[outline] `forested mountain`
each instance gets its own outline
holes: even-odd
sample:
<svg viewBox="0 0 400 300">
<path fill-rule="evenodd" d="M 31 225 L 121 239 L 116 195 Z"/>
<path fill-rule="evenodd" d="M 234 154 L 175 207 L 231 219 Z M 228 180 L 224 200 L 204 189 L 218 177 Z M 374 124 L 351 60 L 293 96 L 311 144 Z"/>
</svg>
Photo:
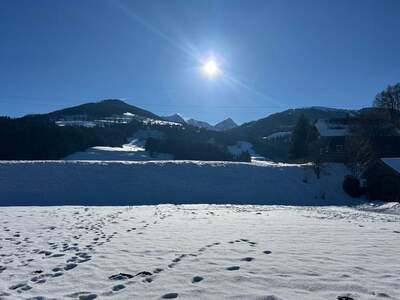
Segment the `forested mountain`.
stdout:
<svg viewBox="0 0 400 300">
<path fill-rule="evenodd" d="M 52 119 L 56 119 L 71 116 L 86 116 L 88 120 L 107 117 L 114 115 L 121 115 L 127 112 L 144 117 L 148 117 L 156 119 L 162 119 L 162 118 L 153 113 L 135 106 L 126 103 L 120 100 L 116 99 L 109 99 L 98 102 L 88 103 L 55 111 L 46 115 Z"/>
</svg>

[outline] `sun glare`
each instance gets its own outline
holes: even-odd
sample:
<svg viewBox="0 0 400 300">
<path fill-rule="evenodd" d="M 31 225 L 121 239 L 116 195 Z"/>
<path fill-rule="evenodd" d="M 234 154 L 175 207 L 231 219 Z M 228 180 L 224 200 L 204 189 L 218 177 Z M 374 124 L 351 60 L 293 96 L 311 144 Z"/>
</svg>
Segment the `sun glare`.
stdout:
<svg viewBox="0 0 400 300">
<path fill-rule="evenodd" d="M 214 77 L 220 73 L 220 70 L 216 61 L 211 59 L 210 59 L 203 65 L 202 70 L 204 73 L 210 77 Z"/>
</svg>

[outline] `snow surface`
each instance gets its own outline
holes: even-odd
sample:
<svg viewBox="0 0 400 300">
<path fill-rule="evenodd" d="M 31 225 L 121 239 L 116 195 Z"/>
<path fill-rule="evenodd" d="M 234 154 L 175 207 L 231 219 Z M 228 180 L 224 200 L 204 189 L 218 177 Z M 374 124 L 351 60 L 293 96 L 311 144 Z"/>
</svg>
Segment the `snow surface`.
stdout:
<svg viewBox="0 0 400 300">
<path fill-rule="evenodd" d="M 400 215 L 385 214 L 345 207 L 305 207 L 210 205 L 160 205 L 154 206 L 106 207 L 4 207 L 0 209 L 0 299 L 215 299 L 312 300 L 341 299 L 369 300 L 376 299 L 400 299 L 400 258 L 399 254 Z"/>
<path fill-rule="evenodd" d="M 184 119 L 183 120 L 182 116 L 177 113 L 174 114 L 169 116 L 163 116 L 162 118 L 166 120 L 167 121 L 178 123 L 186 124 L 184 123 L 186 123 Z"/>
<path fill-rule="evenodd" d="M 396 171 L 400 173 L 400 158 L 382 158 L 381 160 L 387 165 L 389 166 Z"/>
<path fill-rule="evenodd" d="M 264 137 L 263 138 L 263 139 L 270 140 L 278 139 L 283 138 L 289 137 L 291 135 L 291 131 L 285 131 L 281 132 L 276 132 L 268 136 Z"/>
<path fill-rule="evenodd" d="M 253 146 L 252 144 L 246 141 L 238 141 L 235 145 L 231 145 L 227 147 L 229 152 L 232 154 L 237 156 L 246 151 L 251 155 L 256 155 L 255 150 L 254 152 Z"/>
<path fill-rule="evenodd" d="M 321 171 L 321 178 L 317 179 L 311 165 L 289 164 L 266 162 L 240 163 L 234 162 L 172 161 L 49 161 L 2 161 L 0 165 L 0 205 L 42 205 L 71 204 L 86 205 L 149 204 L 172 203 L 178 204 L 193 203 L 283 204 L 310 205 L 350 204 L 359 201 L 349 197 L 342 190 L 343 177 L 349 172 L 343 164 L 326 164 Z"/>
<path fill-rule="evenodd" d="M 60 121 L 56 121 L 55 124 L 61 127 L 70 126 L 82 127 L 86 127 L 91 128 L 96 127 L 96 123 L 92 121 L 70 120 L 64 120 Z"/>
<path fill-rule="evenodd" d="M 250 154 L 252 162 L 263 161 L 267 160 L 266 159 L 266 158 L 256 153 L 254 149 L 252 144 L 246 141 L 238 141 L 235 145 L 231 145 L 227 146 L 228 152 L 236 156 L 238 156 L 242 153 L 244 152 L 248 152 Z"/>
<path fill-rule="evenodd" d="M 182 126 L 182 124 L 181 123 L 166 121 L 153 119 L 151 118 L 145 118 L 142 122 L 147 125 L 151 125 L 168 126 Z"/>
</svg>

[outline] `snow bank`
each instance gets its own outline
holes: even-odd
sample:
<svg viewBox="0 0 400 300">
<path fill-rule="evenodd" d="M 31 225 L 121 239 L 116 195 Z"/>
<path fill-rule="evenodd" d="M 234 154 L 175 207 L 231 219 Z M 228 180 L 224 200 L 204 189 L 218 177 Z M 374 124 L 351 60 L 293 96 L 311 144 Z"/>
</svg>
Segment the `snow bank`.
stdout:
<svg viewBox="0 0 400 300">
<path fill-rule="evenodd" d="M 344 175 L 348 172 L 342 164 L 330 164 L 325 166 L 319 180 L 314 174 L 310 165 L 281 164 L 268 162 L 250 163 L 183 161 L 151 161 L 147 162 L 117 161 L 7 161 L 0 163 L 0 205 L 38 205 L 61 204 L 104 205 L 142 204 L 177 203 L 229 203 L 252 204 L 337 205 L 355 203 L 342 190 L 341 185 Z"/>
<path fill-rule="evenodd" d="M 238 141 L 235 145 L 231 145 L 227 146 L 228 152 L 235 156 L 239 156 L 240 155 L 244 152 L 248 152 L 249 153 L 251 157 L 251 161 L 266 161 L 265 157 L 264 157 L 260 155 L 255 152 L 252 144 L 246 141 Z"/>
<path fill-rule="evenodd" d="M 384 213 L 389 214 L 400 215 L 400 203 L 396 202 L 386 202 L 374 201 L 376 202 L 365 203 L 357 206 L 356 208 L 360 210 L 373 212 Z"/>
</svg>

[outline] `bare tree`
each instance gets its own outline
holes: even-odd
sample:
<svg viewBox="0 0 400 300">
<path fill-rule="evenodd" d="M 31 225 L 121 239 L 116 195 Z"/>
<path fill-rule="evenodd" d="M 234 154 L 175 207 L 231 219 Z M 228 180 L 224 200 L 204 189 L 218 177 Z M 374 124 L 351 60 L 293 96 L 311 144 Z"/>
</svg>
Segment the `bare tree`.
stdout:
<svg viewBox="0 0 400 300">
<path fill-rule="evenodd" d="M 370 164 L 375 158 L 375 154 L 371 146 L 368 138 L 361 136 L 347 136 L 345 142 L 345 146 L 347 159 L 347 163 L 349 166 L 353 176 L 356 178 L 360 178 L 363 173 Z"/>
<path fill-rule="evenodd" d="M 388 136 L 394 134 L 395 127 L 393 123 L 394 123 L 394 111 L 387 109 L 371 109 L 363 112 L 358 118 L 356 123 L 351 126 L 350 130 L 356 135 L 367 137 L 377 137 Z"/>
<path fill-rule="evenodd" d="M 393 86 L 389 86 L 383 91 L 377 94 L 373 103 L 375 107 L 391 109 L 392 110 L 400 110 L 400 83 L 398 83 Z"/>
</svg>

